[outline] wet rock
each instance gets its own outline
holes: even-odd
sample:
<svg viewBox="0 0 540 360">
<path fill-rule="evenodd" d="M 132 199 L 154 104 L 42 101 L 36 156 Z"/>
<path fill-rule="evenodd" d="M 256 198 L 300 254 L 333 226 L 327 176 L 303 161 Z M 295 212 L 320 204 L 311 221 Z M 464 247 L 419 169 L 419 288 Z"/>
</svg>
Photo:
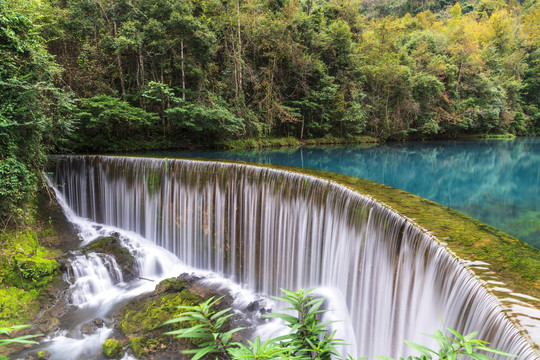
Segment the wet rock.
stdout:
<svg viewBox="0 0 540 360">
<path fill-rule="evenodd" d="M 255 300 L 248 305 L 246 309 L 247 312 L 256 313 L 262 314 L 260 315 L 269 314 L 272 312 L 272 309 L 268 309 L 264 306 L 266 306 L 266 302 L 263 300 Z"/>
<path fill-rule="evenodd" d="M 24 360 L 47 360 L 51 359 L 51 354 L 49 351 L 45 350 L 39 350 L 39 351 L 29 354 L 24 357 Z"/>
<path fill-rule="evenodd" d="M 40 309 L 32 321 L 32 325 L 28 328 L 23 330 L 20 335 L 35 334 L 49 334 L 58 330 L 62 318 L 67 314 L 70 309 L 67 299 L 69 286 L 62 278 L 58 276 L 53 281 L 48 288 L 40 293 L 37 299 L 40 305 Z"/>
<path fill-rule="evenodd" d="M 80 330 L 82 334 L 90 335 L 94 334 L 98 329 L 103 327 L 104 325 L 104 320 L 99 318 L 97 318 L 90 322 L 83 325 L 82 326 Z"/>
<path fill-rule="evenodd" d="M 248 305 L 246 310 L 250 312 L 254 312 L 259 310 L 260 309 L 260 305 L 258 300 L 252 302 Z"/>
<path fill-rule="evenodd" d="M 130 254 L 129 250 L 123 247 L 120 240 L 116 237 L 110 236 L 97 239 L 90 244 L 83 248 L 83 253 L 86 254 L 90 252 L 94 252 L 103 254 L 107 254 L 114 257 L 122 272 L 124 281 L 130 281 L 137 277 L 135 258 Z"/>
<path fill-rule="evenodd" d="M 112 336 L 120 341 L 124 347 L 129 347 L 137 359 L 188 359 L 192 356 L 183 355 L 180 351 L 197 347 L 190 339 L 178 339 L 163 333 L 189 325 L 182 323 L 173 324 L 162 326 L 165 321 L 173 318 L 179 313 L 178 306 L 194 306 L 211 297 L 222 298 L 216 303 L 215 310 L 219 311 L 232 306 L 233 298 L 225 290 L 219 289 L 215 286 L 206 284 L 203 280 L 192 275 L 183 274 L 178 277 L 165 280 L 159 283 L 154 292 L 140 296 L 132 300 L 120 309 L 114 316 L 114 328 Z M 250 327 L 251 323 L 245 315 L 235 313 L 230 319 L 227 330 L 238 327 Z M 241 332 L 235 333 L 233 341 L 243 341 L 250 338 L 252 330 L 248 329 Z"/>
</svg>

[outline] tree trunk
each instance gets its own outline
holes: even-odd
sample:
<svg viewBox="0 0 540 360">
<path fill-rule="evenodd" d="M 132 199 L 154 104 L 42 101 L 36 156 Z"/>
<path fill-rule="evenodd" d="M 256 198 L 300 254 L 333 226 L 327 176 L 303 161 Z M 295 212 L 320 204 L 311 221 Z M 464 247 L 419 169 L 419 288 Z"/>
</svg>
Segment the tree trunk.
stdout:
<svg viewBox="0 0 540 360">
<path fill-rule="evenodd" d="M 124 78 L 123 77 L 122 64 L 120 52 L 117 49 L 116 53 L 119 76 L 121 88 L 121 96 L 122 100 L 125 100 L 125 94 L 126 94 Z M 113 36 L 116 41 L 117 38 L 117 26 L 116 21 L 113 21 Z"/>
<path fill-rule="evenodd" d="M 138 54 L 139 66 L 140 70 L 139 72 L 140 76 L 139 89 L 141 93 L 143 92 L 145 84 L 145 75 L 144 58 L 142 53 L 142 49 L 139 48 Z M 144 99 L 141 95 L 141 107 L 146 111 Z"/>
<path fill-rule="evenodd" d="M 242 63 L 242 42 L 240 24 L 240 0 L 237 0 L 237 20 L 238 42 L 238 53 L 237 57 L 238 65 L 238 74 L 239 92 L 241 95 L 243 87 L 242 82 L 243 84 Z"/>
<path fill-rule="evenodd" d="M 185 90 L 186 88 L 185 83 L 185 79 L 184 60 L 184 46 L 183 37 L 181 40 L 181 68 L 182 86 L 182 99 L 185 100 Z"/>
</svg>

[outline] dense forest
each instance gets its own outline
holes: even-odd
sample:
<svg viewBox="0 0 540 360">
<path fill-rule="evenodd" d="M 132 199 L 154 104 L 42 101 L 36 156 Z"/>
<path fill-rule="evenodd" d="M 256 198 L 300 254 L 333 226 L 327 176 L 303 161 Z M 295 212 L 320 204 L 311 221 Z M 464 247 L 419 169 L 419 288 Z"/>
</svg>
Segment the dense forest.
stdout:
<svg viewBox="0 0 540 360">
<path fill-rule="evenodd" d="M 365 135 L 384 140 L 448 138 L 469 134 L 500 134 L 533 135 L 540 131 L 540 4 L 536 1 L 483 0 L 458 3 L 443 0 L 209 0 L 0 0 L 0 217 L 5 221 L 23 216 L 22 209 L 36 185 L 47 152 L 113 152 L 220 144 L 227 140 L 291 136 L 300 139 L 337 137 L 345 139 Z"/>
</svg>

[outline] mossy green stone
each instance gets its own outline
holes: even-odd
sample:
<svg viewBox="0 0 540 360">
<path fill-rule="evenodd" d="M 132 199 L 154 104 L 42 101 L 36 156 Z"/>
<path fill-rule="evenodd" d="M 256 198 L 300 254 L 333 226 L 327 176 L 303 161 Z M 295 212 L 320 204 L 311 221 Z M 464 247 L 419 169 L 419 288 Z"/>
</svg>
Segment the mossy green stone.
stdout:
<svg viewBox="0 0 540 360">
<path fill-rule="evenodd" d="M 42 360 L 49 359 L 51 357 L 51 353 L 46 350 L 41 350 L 37 352 L 37 354 L 38 360 Z"/>
<path fill-rule="evenodd" d="M 135 337 L 130 339 L 130 345 L 133 351 L 135 356 L 138 358 L 143 358 L 147 356 L 147 351 L 145 350 L 146 340 L 144 336 L 140 336 L 142 337 Z"/>
<path fill-rule="evenodd" d="M 166 347 L 169 341 L 170 341 L 170 337 L 162 336 L 155 338 L 150 338 L 143 336 L 139 337 L 135 337 L 130 339 L 130 345 L 136 358 L 141 359 L 147 358 L 151 352 L 158 350 L 158 349 Z"/>
<path fill-rule="evenodd" d="M 170 319 L 173 315 L 178 313 L 178 306 L 191 306 L 196 304 L 201 301 L 197 296 L 192 294 L 188 290 L 184 290 L 176 294 L 173 293 L 167 294 L 157 300 L 142 304 L 140 311 L 131 311 L 127 312 L 121 324 L 122 329 L 126 335 L 141 330 L 146 333 L 154 330 L 161 326 L 162 323 Z"/>
<path fill-rule="evenodd" d="M 49 251 L 40 245 L 38 239 L 38 233 L 29 229 L 15 232 L 4 231 L 0 233 L 0 244 L 1 248 L 0 261 L 0 326 L 9 326 L 28 322 L 32 313 L 40 306 L 36 300 L 41 291 L 52 282 L 53 276 L 57 274 L 60 266 L 54 258 L 55 254 Z"/>
<path fill-rule="evenodd" d="M 180 312 L 178 306 L 191 306 L 199 304 L 202 301 L 200 297 L 190 292 L 185 281 L 180 279 L 166 279 L 158 284 L 155 291 L 161 295 L 148 299 L 141 299 L 125 306 L 123 310 L 124 314 L 120 323 L 120 328 L 124 334 L 129 340 L 130 345 L 137 358 L 144 358 L 153 353 L 169 346 L 173 338 L 163 333 L 182 327 L 187 327 L 195 325 L 189 322 L 163 326 L 164 322 L 173 318 Z M 197 344 L 193 341 L 173 339 L 182 343 L 183 348 L 192 348 Z"/>
<path fill-rule="evenodd" d="M 119 359 L 123 357 L 124 353 L 122 345 L 118 340 L 112 339 L 107 339 L 102 346 L 102 350 L 104 355 L 108 358 L 113 359 Z"/>
</svg>

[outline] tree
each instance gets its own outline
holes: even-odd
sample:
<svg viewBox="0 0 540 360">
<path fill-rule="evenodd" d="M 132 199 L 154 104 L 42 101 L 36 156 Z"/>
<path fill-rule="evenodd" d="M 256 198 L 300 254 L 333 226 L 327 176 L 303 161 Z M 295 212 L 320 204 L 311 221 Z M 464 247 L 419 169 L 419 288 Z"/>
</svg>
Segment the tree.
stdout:
<svg viewBox="0 0 540 360">
<path fill-rule="evenodd" d="M 72 124 L 69 114 L 73 107 L 69 94 L 56 86 L 60 71 L 46 50 L 36 28 L 29 19 L 0 2 L 0 219 L 0 225 L 23 223 L 29 202 L 37 188 L 46 159 L 46 153 L 63 145 L 62 141 L 71 130 Z"/>
<path fill-rule="evenodd" d="M 74 117 L 77 122 L 77 130 L 72 134 L 71 149 L 77 152 L 111 152 L 140 150 L 153 147 L 153 142 L 150 135 L 155 135 L 155 125 L 160 119 L 155 113 L 148 113 L 140 108 L 134 107 L 122 100 L 106 95 L 102 95 L 82 100 L 74 112 Z"/>
</svg>

